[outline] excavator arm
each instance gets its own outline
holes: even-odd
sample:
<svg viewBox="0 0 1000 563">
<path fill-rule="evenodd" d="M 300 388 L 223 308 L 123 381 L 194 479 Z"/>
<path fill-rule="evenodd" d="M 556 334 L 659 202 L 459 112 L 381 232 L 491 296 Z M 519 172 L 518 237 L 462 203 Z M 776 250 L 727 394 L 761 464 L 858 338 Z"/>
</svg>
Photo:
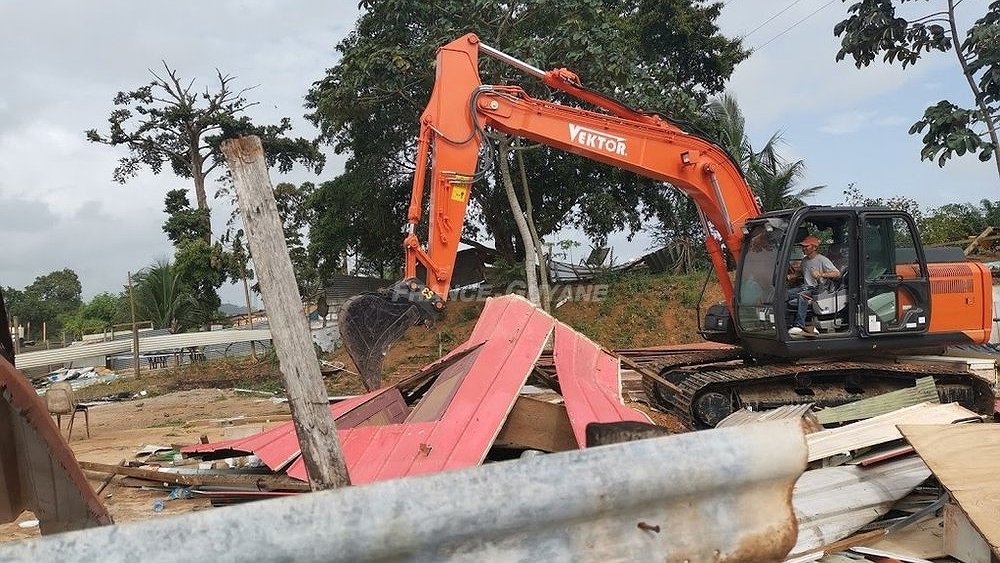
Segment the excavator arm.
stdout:
<svg viewBox="0 0 1000 563">
<path fill-rule="evenodd" d="M 739 255 L 744 221 L 760 214 L 759 206 L 740 171 L 723 150 L 706 140 L 687 133 L 658 116 L 640 113 L 612 99 L 583 87 L 575 74 L 563 68 L 545 72 L 480 43 L 477 36 L 470 33 L 442 47 L 437 54 L 436 78 L 431 98 L 421 118 L 417 158 L 405 240 L 405 279 L 382 294 L 366 294 L 346 303 L 339 318 L 342 337 L 367 386 L 377 384 L 384 354 L 409 326 L 431 320 L 447 299 L 469 198 L 477 177 L 477 167 L 487 128 L 551 146 L 673 185 L 694 200 L 706 231 L 706 245 L 727 302 L 732 307 L 734 290 L 727 271 L 722 245 L 735 257 Z M 477 72 L 480 52 L 492 56 L 539 78 L 546 84 L 609 112 L 601 113 L 532 98 L 520 87 L 483 85 Z M 429 232 L 426 245 L 420 243 L 415 230 L 421 222 L 426 187 L 429 191 Z M 426 270 L 426 281 L 418 280 L 418 264 Z"/>
</svg>

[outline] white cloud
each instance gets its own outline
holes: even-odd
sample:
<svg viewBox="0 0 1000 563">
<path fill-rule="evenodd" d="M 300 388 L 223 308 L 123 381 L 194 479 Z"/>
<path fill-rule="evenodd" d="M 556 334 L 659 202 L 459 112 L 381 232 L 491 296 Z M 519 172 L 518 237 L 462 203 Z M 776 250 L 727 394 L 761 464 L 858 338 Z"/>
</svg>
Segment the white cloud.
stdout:
<svg viewBox="0 0 1000 563">
<path fill-rule="evenodd" d="M 829 116 L 824 123 L 818 130 L 831 135 L 843 135 L 855 133 L 870 125 L 876 113 L 871 111 L 864 112 L 858 111 L 852 111 L 848 112 L 844 112 Z"/>
</svg>

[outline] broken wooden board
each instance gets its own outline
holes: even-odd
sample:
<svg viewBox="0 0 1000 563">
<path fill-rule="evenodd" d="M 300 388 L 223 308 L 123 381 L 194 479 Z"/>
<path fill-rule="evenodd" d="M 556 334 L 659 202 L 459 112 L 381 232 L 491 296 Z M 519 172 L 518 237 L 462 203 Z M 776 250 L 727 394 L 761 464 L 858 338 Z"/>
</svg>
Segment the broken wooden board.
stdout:
<svg viewBox="0 0 1000 563">
<path fill-rule="evenodd" d="M 1000 554 L 1000 480 L 996 479 L 1000 464 L 1000 424 L 965 424 L 957 425 L 920 423 L 900 426 L 900 431 L 924 460 L 941 483 L 950 493 L 968 517 L 972 524 L 987 541 L 994 553 Z"/>
<path fill-rule="evenodd" d="M 924 559 L 940 559 L 945 557 L 943 519 L 939 517 L 934 517 L 916 523 L 895 531 L 876 541 L 866 544 L 867 547 L 903 555 L 909 557 Z"/>
<path fill-rule="evenodd" d="M 578 447 L 565 405 L 540 400 L 522 395 L 518 397 L 501 431 L 494 442 L 494 446 L 516 448 L 534 449 L 549 452 L 554 452 L 572 450 Z"/>
<path fill-rule="evenodd" d="M 998 382 L 997 363 L 997 357 L 988 358 L 978 357 L 973 355 L 965 356 L 953 355 L 959 352 L 952 351 L 942 355 L 901 356 L 896 359 L 901 363 L 935 366 L 950 368 L 961 367 L 987 381 L 995 388 Z"/>
<path fill-rule="evenodd" d="M 939 397 L 933 377 L 918 378 L 914 387 L 894 391 L 838 406 L 823 409 L 816 414 L 819 423 L 823 425 L 861 420 L 889 413 L 910 406 L 922 403 L 939 403 Z"/>
<path fill-rule="evenodd" d="M 519 296 L 510 295 L 488 300 L 469 340 L 455 350 L 477 349 L 468 354 L 473 357 L 465 372 L 449 376 L 450 383 L 442 384 L 443 394 L 423 398 L 436 402 L 447 399 L 427 411 L 416 405 L 413 412 L 418 412 L 421 420 L 381 426 L 369 426 L 339 431 L 343 452 L 353 484 L 358 484 L 478 465 L 483 461 L 542 351 L 555 323 L 554 319 Z M 307 476 L 303 461 L 299 458 L 286 470 L 289 476 L 305 480 Z M 440 413 L 437 419 L 427 421 L 428 413 Z"/>
<path fill-rule="evenodd" d="M 907 458 L 882 464 L 871 468 L 863 468 L 856 466 L 843 466 L 817 469 L 804 472 L 796 484 L 792 499 L 799 526 L 798 540 L 791 552 L 791 557 L 811 553 L 849 536 L 863 526 L 887 513 L 895 502 L 904 497 L 930 476 L 930 471 L 920 458 L 912 456 Z"/>
<path fill-rule="evenodd" d="M 44 404 L 25 376 L 4 359 L 0 357 L 0 522 L 12 522 L 25 510 L 31 510 L 38 520 L 41 534 L 50 534 L 99 526 L 112 523 L 112 518 L 96 495 Z"/>
<path fill-rule="evenodd" d="M 183 486 L 231 486 L 248 487 L 260 490 L 277 490 L 310 491 L 308 484 L 281 475 L 249 474 L 185 473 L 158 470 L 152 468 L 132 467 L 80 461 L 80 466 L 86 470 L 109 474 L 125 475 L 158 483 L 166 483 Z"/>
<path fill-rule="evenodd" d="M 902 437 L 896 427 L 901 424 L 949 424 L 957 420 L 979 417 L 975 413 L 955 403 L 941 404 L 922 403 L 893 412 L 850 424 L 839 428 L 830 429 L 808 435 L 807 440 L 809 447 L 809 462 L 877 444 L 898 440 Z"/>
<path fill-rule="evenodd" d="M 625 405 L 622 399 L 621 390 L 620 361 L 588 338 L 563 323 L 557 323 L 555 328 L 554 359 L 555 368 L 571 425 L 578 444 L 581 448 L 586 446 L 586 428 L 588 424 L 630 421 L 650 424 L 651 420 L 643 413 Z"/>
</svg>

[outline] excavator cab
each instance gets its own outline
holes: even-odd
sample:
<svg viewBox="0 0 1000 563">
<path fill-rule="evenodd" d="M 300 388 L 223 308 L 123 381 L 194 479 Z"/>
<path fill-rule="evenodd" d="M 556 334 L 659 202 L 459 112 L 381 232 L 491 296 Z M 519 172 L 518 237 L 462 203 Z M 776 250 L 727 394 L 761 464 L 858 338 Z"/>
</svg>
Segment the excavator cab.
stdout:
<svg viewBox="0 0 1000 563">
<path fill-rule="evenodd" d="M 737 271 L 735 299 L 735 333 L 752 354 L 793 358 L 874 350 L 883 337 L 917 336 L 927 332 L 930 318 L 930 299 L 928 265 L 912 218 L 904 212 L 882 209 L 835 207 L 804 207 L 793 211 L 774 212 L 746 222 L 743 251 Z M 806 283 L 800 270 L 804 257 L 799 243 L 808 236 L 819 240 L 818 253 L 826 257 L 837 273 L 812 284 Z M 804 300 L 806 313 L 804 334 L 789 335 L 789 331 L 795 324 L 800 300 Z"/>
</svg>

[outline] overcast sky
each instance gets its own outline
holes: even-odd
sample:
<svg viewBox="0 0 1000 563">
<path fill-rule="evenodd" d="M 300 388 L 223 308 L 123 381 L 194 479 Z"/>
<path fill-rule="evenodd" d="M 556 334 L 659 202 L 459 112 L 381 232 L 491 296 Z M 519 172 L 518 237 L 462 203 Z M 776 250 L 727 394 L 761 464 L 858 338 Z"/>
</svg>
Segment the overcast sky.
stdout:
<svg viewBox="0 0 1000 563">
<path fill-rule="evenodd" d="M 247 97 L 260 102 L 249 114 L 261 123 L 291 116 L 298 136 L 312 137 L 316 131 L 302 118 L 304 93 L 336 60 L 335 45 L 351 30 L 358 15 L 355 1 L 221 0 L 206 2 L 137 3 L 123 0 L 84 2 L 56 0 L 44 2 L 0 2 L 4 34 L 0 47 L 4 73 L 0 94 L 0 234 L 5 252 L 0 261 L 0 285 L 22 288 L 39 275 L 66 267 L 76 270 L 83 284 L 84 297 L 121 288 L 127 274 L 173 253 L 163 231 L 163 196 L 168 189 L 190 187 L 182 178 L 144 173 L 124 186 L 111 181 L 112 172 L 123 151 L 85 141 L 83 132 L 91 127 L 104 130 L 115 93 L 147 83 L 162 59 L 202 87 L 211 85 L 216 69 L 235 76 L 238 87 L 256 86 Z M 954 161 L 944 169 L 919 160 L 920 139 L 906 132 L 926 107 L 944 98 L 970 107 L 970 96 L 952 54 L 933 55 L 908 71 L 880 64 L 858 71 L 850 62 L 834 63 L 838 43 L 831 30 L 847 9 L 839 0 L 729 0 L 719 24 L 728 35 L 744 35 L 757 52 L 737 69 L 729 88 L 743 109 L 755 145 L 762 145 L 777 130 L 786 138 L 785 155 L 806 161 L 808 172 L 802 186 L 828 185 L 812 202 L 824 204 L 842 203 L 844 188 L 852 181 L 868 196 L 909 195 L 926 209 L 948 203 L 1000 199 L 995 165 L 968 158 Z M 649 238 L 640 236 L 632 244 L 613 236 L 621 259 L 643 253 Z M 342 160 L 328 151 L 330 161 L 322 177 L 310 178 L 300 171 L 285 180 L 329 179 L 341 170 Z M 986 0 L 966 0 L 960 8 L 976 16 L 985 10 Z M 228 211 L 216 200 L 212 219 L 220 231 Z M 242 303 L 241 291 L 225 287 L 223 300 Z"/>
</svg>

